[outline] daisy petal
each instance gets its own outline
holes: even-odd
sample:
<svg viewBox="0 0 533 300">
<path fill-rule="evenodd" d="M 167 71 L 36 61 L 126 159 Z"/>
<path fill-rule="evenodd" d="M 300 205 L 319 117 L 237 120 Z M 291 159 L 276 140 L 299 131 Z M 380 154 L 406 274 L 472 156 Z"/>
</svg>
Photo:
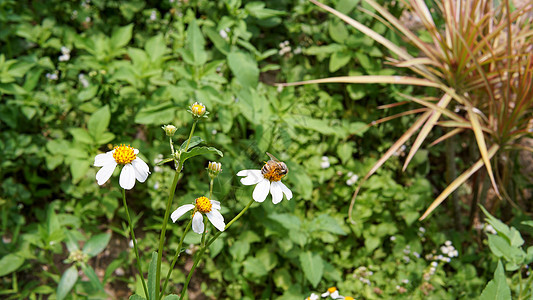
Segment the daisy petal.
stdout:
<svg viewBox="0 0 533 300">
<path fill-rule="evenodd" d="M 204 228 L 203 217 L 201 213 L 197 212 L 196 212 L 193 217 L 192 226 L 193 231 L 198 234 L 202 234 L 204 230 Z"/>
<path fill-rule="evenodd" d="M 150 173 L 148 165 L 141 159 L 138 156 L 136 159 L 132 161 L 132 164 L 135 171 L 135 175 L 136 179 L 140 182 L 145 182 L 145 181 Z"/>
<path fill-rule="evenodd" d="M 219 210 L 221 209 L 220 202 L 215 200 L 210 200 L 211 204 L 212 204 L 212 208 Z"/>
<path fill-rule="evenodd" d="M 135 156 L 136 155 L 139 153 L 139 150 L 134 148 L 133 148 Z"/>
<path fill-rule="evenodd" d="M 119 180 L 119 183 L 121 187 L 128 190 L 133 188 L 135 184 L 135 172 L 134 168 L 131 163 L 125 164 L 121 172 Z"/>
<path fill-rule="evenodd" d="M 113 162 L 105 165 L 97 172 L 96 177 L 97 181 L 99 185 L 103 185 L 112 175 L 114 170 L 117 164 L 113 159 Z"/>
<path fill-rule="evenodd" d="M 270 186 L 270 192 L 272 195 L 272 202 L 275 204 L 277 204 L 282 201 L 283 197 L 282 189 L 280 185 L 282 183 L 278 181 L 276 182 L 272 182 Z"/>
<path fill-rule="evenodd" d="M 206 214 L 206 215 L 212 224 L 220 231 L 224 231 L 225 225 L 223 217 L 219 211 L 215 209 L 214 209 L 207 213 Z"/>
<path fill-rule="evenodd" d="M 99 154 L 95 157 L 94 166 L 101 167 L 107 165 L 107 164 L 116 163 L 113 157 L 113 155 L 112 151 L 107 152 L 102 154 Z"/>
<path fill-rule="evenodd" d="M 181 216 L 195 207 L 193 204 L 186 204 L 182 206 L 181 206 L 174 211 L 170 216 L 173 222 L 177 222 L 175 221 L 181 217 Z"/>
<path fill-rule="evenodd" d="M 270 188 L 270 181 L 265 179 L 264 179 L 257 184 L 253 192 L 253 199 L 257 202 L 263 202 L 266 198 L 269 192 Z"/>
<path fill-rule="evenodd" d="M 264 179 L 263 175 L 262 175 L 260 170 L 243 170 L 236 174 L 239 176 L 247 176 L 240 180 L 242 184 L 247 185 L 253 185 L 258 183 Z"/>
<path fill-rule="evenodd" d="M 287 188 L 285 184 L 280 181 L 279 184 L 283 193 L 284 193 L 288 201 L 289 200 L 293 197 L 292 191 L 288 188 Z"/>
</svg>

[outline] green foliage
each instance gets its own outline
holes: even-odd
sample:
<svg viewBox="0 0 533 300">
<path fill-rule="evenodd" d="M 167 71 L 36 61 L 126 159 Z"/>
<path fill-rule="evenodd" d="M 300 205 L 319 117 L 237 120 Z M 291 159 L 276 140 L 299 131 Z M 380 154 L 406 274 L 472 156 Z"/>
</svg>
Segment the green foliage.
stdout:
<svg viewBox="0 0 533 300">
<path fill-rule="evenodd" d="M 129 299 L 146 299 L 139 277 L 131 272 L 135 263 L 117 176 L 100 187 L 95 181 L 94 157 L 120 144 L 132 144 L 153 173 L 127 195 L 141 249 L 152 249 L 159 239 L 159 230 L 175 166 L 161 124 L 174 124 L 178 129 L 173 140 L 184 141 L 177 150 L 181 161 L 187 160 L 172 208 L 189 203 L 210 189 L 201 155 L 221 162 L 223 171 L 215 181 L 213 198 L 222 202 L 224 219 L 231 220 L 251 198 L 253 187 L 242 186 L 235 174 L 242 169 L 261 169 L 267 150 L 286 163 L 290 171 L 284 183 L 293 191 L 294 198 L 274 206 L 268 198 L 263 204 L 253 204 L 246 214 L 209 247 L 194 276 L 201 279 L 200 293 L 219 299 L 298 299 L 337 285 L 343 294 L 366 299 L 417 298 L 449 299 L 478 297 L 495 268 L 483 259 L 486 249 L 477 248 L 468 234 L 449 229 L 449 215 L 431 222 L 423 235 L 417 218 L 444 179 L 428 177 L 429 170 L 442 173 L 440 162 L 431 160 L 443 152 L 439 146 L 415 157 L 405 174 L 400 174 L 401 164 L 396 156 L 362 187 L 366 190 L 354 206 L 355 225 L 347 220 L 349 200 L 361 178 L 413 119 L 408 115 L 381 126 L 366 126 L 384 115 L 376 107 L 401 101 L 399 94 L 426 93 L 422 89 L 377 85 L 331 85 L 276 89 L 271 83 L 323 77 L 334 74 L 385 75 L 392 73 L 383 63 L 384 48 L 305 1 L 173 1 L 169 2 L 115 1 L 66 2 L 53 0 L 22 5 L 13 0 L 0 3 L 0 168 L 0 282 L 2 299 L 34 299 L 125 298 L 124 294 L 106 295 L 106 291 L 128 291 Z M 165 299 L 176 299 L 186 275 L 183 266 L 191 263 L 202 239 L 196 235 L 188 235 L 169 283 Z M 423 279 L 433 260 L 426 258 L 448 239 L 453 240 L 461 255 L 448 264 L 440 263 L 429 280 Z M 506 269 L 531 254 L 511 256 L 505 249 L 523 247 L 511 228 L 490 247 L 501 250 Z M 394 35 L 356 8 L 358 1 L 330 1 L 337 9 L 387 35 Z M 185 226 L 179 221 L 168 226 L 168 247 L 163 254 L 162 275 L 171 267 L 168 258 L 176 250 Z M 185 111 L 195 100 L 206 104 L 210 117 L 201 121 L 185 152 L 192 117 Z M 141 258 L 142 269 L 148 272 L 149 294 L 155 293 L 154 255 L 147 251 Z M 68 257 L 74 252 L 80 254 L 80 261 Z"/>
</svg>

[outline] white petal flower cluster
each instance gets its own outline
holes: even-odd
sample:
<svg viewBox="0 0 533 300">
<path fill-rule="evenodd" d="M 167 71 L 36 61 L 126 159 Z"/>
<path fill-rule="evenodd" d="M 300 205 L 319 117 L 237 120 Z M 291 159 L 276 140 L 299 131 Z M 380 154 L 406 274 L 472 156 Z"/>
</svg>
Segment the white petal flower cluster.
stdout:
<svg viewBox="0 0 533 300">
<path fill-rule="evenodd" d="M 94 166 L 103 167 L 96 173 L 96 178 L 99 185 L 103 185 L 112 175 L 115 169 L 118 164 L 123 165 L 119 180 L 120 186 L 125 189 L 131 189 L 134 187 L 136 178 L 140 182 L 145 182 L 145 181 L 150 173 L 148 165 L 143 160 L 137 156 L 140 150 L 128 146 L 122 145 L 114 148 L 114 149 L 103 154 L 100 154 L 95 157 Z"/>
<path fill-rule="evenodd" d="M 257 202 L 263 202 L 270 192 L 272 195 L 272 201 L 275 205 L 283 200 L 283 194 L 289 201 L 292 197 L 292 191 L 285 186 L 281 181 L 271 181 L 263 176 L 261 170 L 242 170 L 237 173 L 237 176 L 246 176 L 241 179 L 241 183 L 245 185 L 256 185 L 252 195 L 253 199 Z"/>
<path fill-rule="evenodd" d="M 60 56 L 59 56 L 58 60 L 61 61 L 61 62 L 70 60 L 70 54 L 71 50 L 68 48 L 64 46 L 62 48 L 61 46 L 61 51 L 62 55 Z"/>
<path fill-rule="evenodd" d="M 220 212 L 221 207 L 220 202 L 215 200 L 211 200 L 206 197 L 200 197 L 196 199 L 195 204 L 186 204 L 178 208 L 171 214 L 171 218 L 174 223 L 182 216 L 188 211 L 193 210 L 192 229 L 195 233 L 202 234 L 205 230 L 203 219 L 203 214 L 205 214 L 210 222 L 220 231 L 224 231 L 225 227 L 224 219 Z"/>
<path fill-rule="evenodd" d="M 322 160 L 320 165 L 322 169 L 326 169 L 330 167 L 330 162 L 328 157 L 326 156 L 322 156 Z"/>
</svg>

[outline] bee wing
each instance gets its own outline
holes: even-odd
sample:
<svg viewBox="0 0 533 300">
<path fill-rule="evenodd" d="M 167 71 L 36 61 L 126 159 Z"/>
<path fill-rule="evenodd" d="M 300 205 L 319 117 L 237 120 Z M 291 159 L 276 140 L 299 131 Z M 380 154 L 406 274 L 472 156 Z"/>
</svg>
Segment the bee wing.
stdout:
<svg viewBox="0 0 533 300">
<path fill-rule="evenodd" d="M 278 159 L 268 152 L 265 153 L 272 159 L 272 160 L 276 162 L 280 162 Z"/>
</svg>

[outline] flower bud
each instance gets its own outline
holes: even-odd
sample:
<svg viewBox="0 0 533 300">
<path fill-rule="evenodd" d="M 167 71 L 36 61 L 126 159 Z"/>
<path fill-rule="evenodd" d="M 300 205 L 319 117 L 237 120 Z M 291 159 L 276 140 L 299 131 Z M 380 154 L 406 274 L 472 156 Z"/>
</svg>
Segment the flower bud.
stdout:
<svg viewBox="0 0 533 300">
<path fill-rule="evenodd" d="M 203 103 L 196 102 L 190 106 L 190 111 L 195 118 L 199 118 L 203 116 L 207 113 L 205 105 L 201 104 Z"/>
<path fill-rule="evenodd" d="M 173 136 L 175 133 L 177 129 L 176 128 L 174 125 L 166 125 L 162 126 L 162 128 L 165 132 L 167 136 Z"/>
<path fill-rule="evenodd" d="M 222 171 L 220 162 L 209 162 L 208 168 L 207 169 L 211 178 L 214 178 Z"/>
</svg>

